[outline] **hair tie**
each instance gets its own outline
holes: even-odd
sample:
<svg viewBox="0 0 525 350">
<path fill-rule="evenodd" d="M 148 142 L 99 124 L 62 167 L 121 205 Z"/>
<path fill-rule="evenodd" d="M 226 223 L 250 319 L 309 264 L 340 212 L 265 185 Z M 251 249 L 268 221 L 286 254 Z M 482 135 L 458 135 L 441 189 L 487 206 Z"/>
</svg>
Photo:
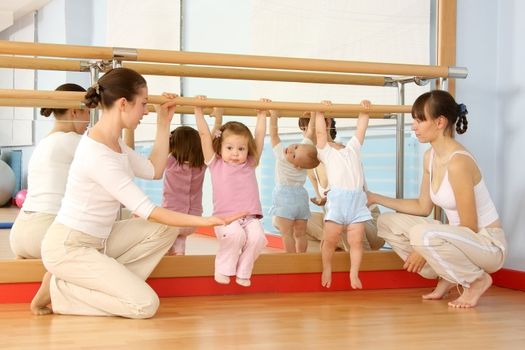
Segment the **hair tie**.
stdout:
<svg viewBox="0 0 525 350">
<path fill-rule="evenodd" d="M 222 131 L 220 130 L 216 130 L 214 133 L 214 138 L 220 138 L 222 134 Z"/>
<path fill-rule="evenodd" d="M 92 86 L 94 89 L 97 95 L 100 95 L 100 84 L 99 86 L 98 82 L 96 83 Z"/>
<path fill-rule="evenodd" d="M 458 108 L 459 114 L 464 115 L 468 113 L 468 111 L 465 104 L 462 103 L 458 105 Z"/>
</svg>

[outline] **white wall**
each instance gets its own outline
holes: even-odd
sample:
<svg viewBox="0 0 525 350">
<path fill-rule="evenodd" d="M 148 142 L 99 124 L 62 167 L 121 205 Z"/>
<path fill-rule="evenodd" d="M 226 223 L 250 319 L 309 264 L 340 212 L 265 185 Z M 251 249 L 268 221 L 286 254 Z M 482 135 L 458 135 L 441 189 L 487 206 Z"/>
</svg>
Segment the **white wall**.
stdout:
<svg viewBox="0 0 525 350">
<path fill-rule="evenodd" d="M 525 259 L 523 253 L 525 249 L 525 164 L 519 158 L 525 148 L 525 125 L 523 121 L 523 111 L 525 107 L 525 69 L 522 64 L 525 60 L 525 48 L 521 35 L 525 30 L 525 25 L 521 18 L 525 10 L 525 2 L 515 0 L 499 1 L 483 0 L 458 0 L 457 32 L 457 64 L 467 66 L 469 70 L 469 78 L 457 82 L 457 99 L 466 104 L 469 111 L 469 128 L 466 134 L 457 138 L 466 145 L 475 155 L 500 214 L 509 244 L 509 255 L 504 267 L 525 271 Z"/>
</svg>

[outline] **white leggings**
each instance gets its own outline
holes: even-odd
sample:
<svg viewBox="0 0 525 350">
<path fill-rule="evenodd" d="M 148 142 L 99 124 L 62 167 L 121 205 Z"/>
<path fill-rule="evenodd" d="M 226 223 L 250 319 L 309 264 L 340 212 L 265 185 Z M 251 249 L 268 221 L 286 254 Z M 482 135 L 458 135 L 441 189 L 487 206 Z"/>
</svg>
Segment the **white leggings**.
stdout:
<svg viewBox="0 0 525 350">
<path fill-rule="evenodd" d="M 145 281 L 175 240 L 178 230 L 172 227 L 147 221 L 139 218 L 115 222 L 107 240 L 92 236 L 55 222 L 50 227 L 42 244 L 42 259 L 46 268 L 52 275 L 50 289 L 53 312 L 61 314 L 108 316 L 114 315 L 131 318 L 148 318 L 154 315 L 159 305 L 158 296 Z"/>
<path fill-rule="evenodd" d="M 477 234 L 467 227 L 446 225 L 431 219 L 399 213 L 385 213 L 378 218 L 378 235 L 386 240 L 402 259 L 406 260 L 409 254 L 415 250 L 424 257 L 427 263 L 420 273 L 424 278 L 443 278 L 450 282 L 458 284 L 468 288 L 472 282 L 481 277 L 484 272 L 491 273 L 496 271 L 502 267 L 506 256 L 506 243 L 503 228 L 483 228 Z"/>
</svg>

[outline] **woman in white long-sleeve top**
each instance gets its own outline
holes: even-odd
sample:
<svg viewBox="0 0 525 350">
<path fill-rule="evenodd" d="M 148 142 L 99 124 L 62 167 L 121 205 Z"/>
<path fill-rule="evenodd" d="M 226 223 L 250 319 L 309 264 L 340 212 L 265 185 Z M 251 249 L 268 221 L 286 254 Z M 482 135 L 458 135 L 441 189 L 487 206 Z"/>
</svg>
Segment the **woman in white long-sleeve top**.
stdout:
<svg viewBox="0 0 525 350">
<path fill-rule="evenodd" d="M 209 226 L 222 225 L 241 216 L 236 214 L 233 218 L 201 217 L 179 213 L 154 205 L 132 180 L 136 176 L 148 179 L 161 179 L 169 153 L 170 123 L 176 107 L 176 95 L 164 94 L 170 100 L 157 108 L 157 132 L 150 158 L 146 159 L 125 145 L 120 136 L 124 128 L 135 129 L 147 112 L 148 92 L 146 81 L 135 71 L 124 68 L 117 68 L 108 72 L 86 93 L 85 102 L 88 107 L 93 108 L 101 104 L 102 110 L 100 121 L 83 136 L 79 144 L 70 171 L 64 199 L 56 219 L 49 229 L 42 244 L 42 260 L 48 272 L 31 306 L 33 313 L 40 314 L 50 313 L 105 316 L 114 315 L 131 318 L 148 318 L 154 315 L 159 305 L 158 296 L 145 281 L 175 240 L 179 230 L 172 226 Z M 115 222 L 121 203 L 139 217 Z"/>
<path fill-rule="evenodd" d="M 40 112 L 42 116 L 49 117 L 52 113 L 55 118 L 54 126 L 48 135 L 40 141 L 33 152 L 28 165 L 28 190 L 26 198 L 10 232 L 10 243 L 11 249 L 17 258 L 25 258 L 32 259 L 41 258 L 41 243 L 47 230 L 56 217 L 65 191 L 68 173 L 78 144 L 82 135 L 86 130 L 89 120 L 89 109 L 72 109 L 42 108 Z M 86 92 L 84 88 L 76 84 L 67 83 L 59 86 L 55 91 L 69 91 Z"/>
</svg>

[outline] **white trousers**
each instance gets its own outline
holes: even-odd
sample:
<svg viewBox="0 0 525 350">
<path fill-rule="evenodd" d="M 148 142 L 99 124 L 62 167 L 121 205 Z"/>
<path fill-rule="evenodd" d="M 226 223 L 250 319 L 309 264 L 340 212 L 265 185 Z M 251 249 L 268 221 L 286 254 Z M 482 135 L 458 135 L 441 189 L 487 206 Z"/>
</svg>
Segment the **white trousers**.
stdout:
<svg viewBox="0 0 525 350">
<path fill-rule="evenodd" d="M 52 214 L 32 212 L 26 212 L 21 209 L 10 231 L 10 244 L 12 252 L 19 257 L 30 259 L 37 259 L 41 258 L 41 244 L 46 232 L 55 219 L 56 215 Z"/>
<path fill-rule="evenodd" d="M 506 256 L 507 248 L 503 228 L 483 228 L 477 234 L 467 227 L 446 225 L 431 219 L 399 213 L 385 213 L 378 218 L 378 235 L 386 240 L 402 259 L 406 260 L 409 254 L 415 250 L 424 257 L 427 263 L 419 274 L 426 278 L 443 278 L 450 282 L 458 284 L 468 288 L 472 282 L 481 277 L 484 272 L 491 273 L 496 271 L 502 267 Z"/>
<path fill-rule="evenodd" d="M 135 218 L 116 222 L 107 240 L 92 236 L 55 222 L 49 229 L 42 244 L 42 259 L 46 268 L 52 275 L 50 289 L 53 312 L 61 314 L 108 316 L 114 315 L 131 318 L 148 318 L 154 315 L 159 305 L 158 296 L 145 281 L 175 240 L 178 230 L 162 224 L 150 222 L 140 218 Z"/>
</svg>

